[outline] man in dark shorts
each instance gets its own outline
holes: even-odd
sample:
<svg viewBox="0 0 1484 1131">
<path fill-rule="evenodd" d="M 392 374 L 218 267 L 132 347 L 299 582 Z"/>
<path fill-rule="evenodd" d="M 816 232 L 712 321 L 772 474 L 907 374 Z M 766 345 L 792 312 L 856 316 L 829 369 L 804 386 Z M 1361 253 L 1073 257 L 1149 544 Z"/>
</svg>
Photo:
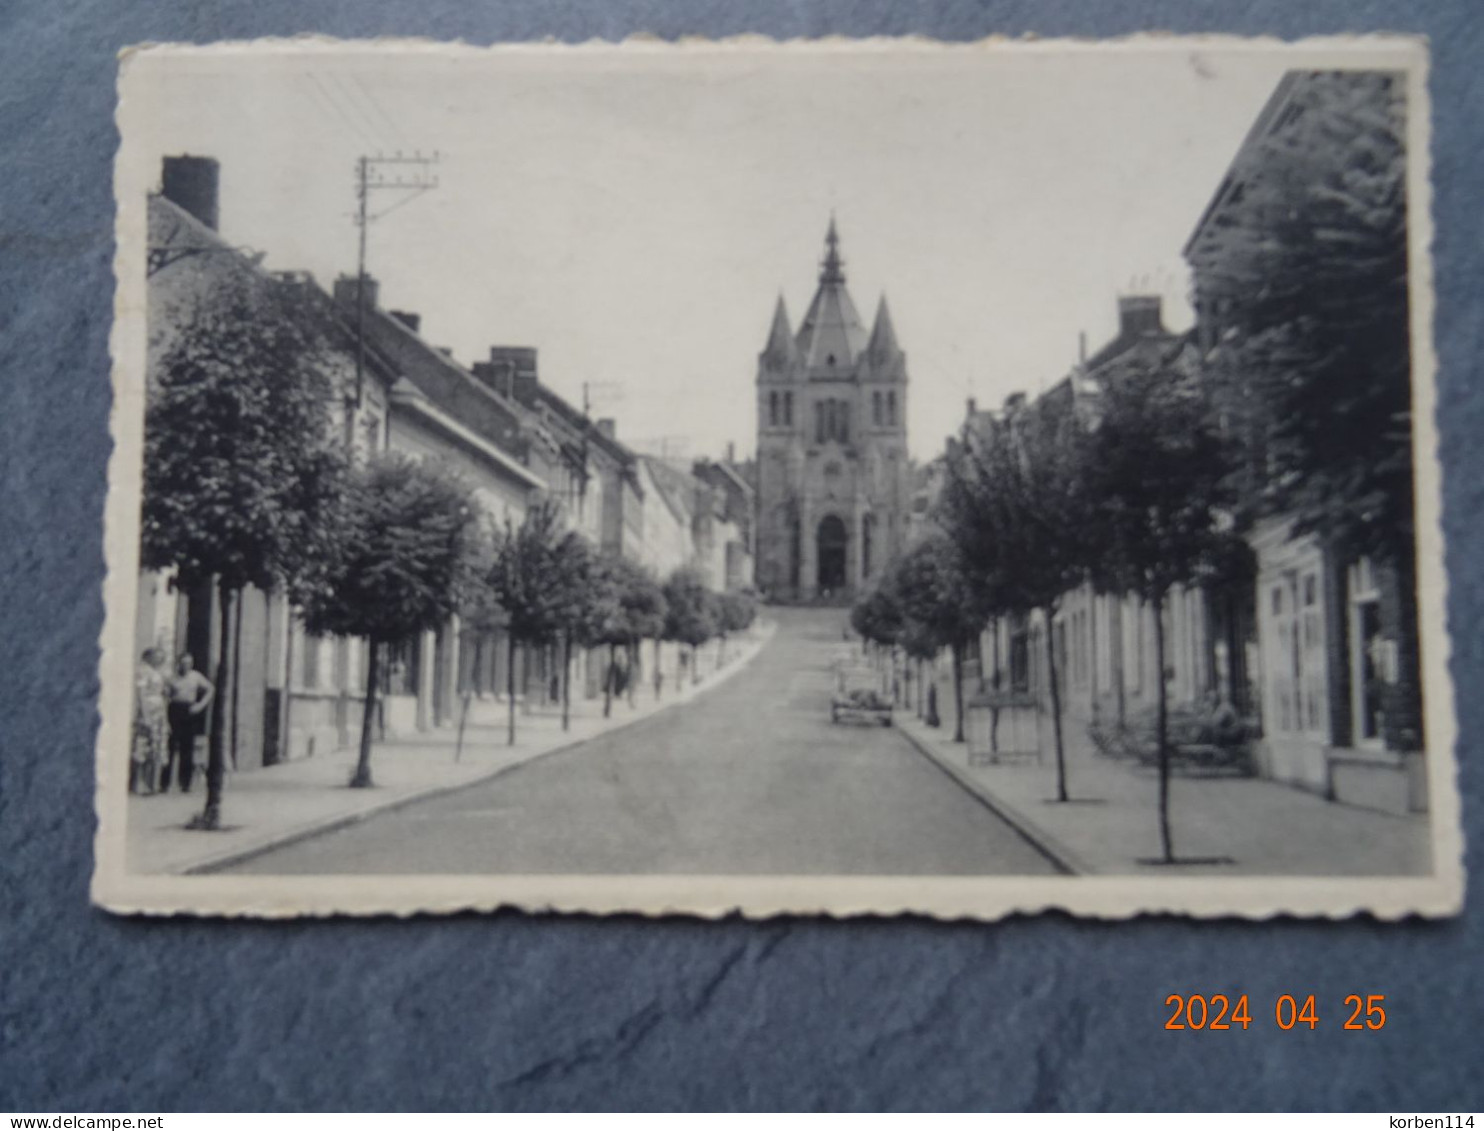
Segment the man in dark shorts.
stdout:
<svg viewBox="0 0 1484 1131">
<path fill-rule="evenodd" d="M 183 652 L 177 661 L 176 674 L 170 681 L 168 710 L 169 736 L 169 752 L 159 786 L 161 793 L 169 790 L 172 766 L 176 767 L 176 776 L 182 792 L 189 792 L 193 776 L 195 739 L 202 731 L 206 712 L 214 696 L 214 687 L 202 674 L 194 669 L 193 656 Z"/>
</svg>

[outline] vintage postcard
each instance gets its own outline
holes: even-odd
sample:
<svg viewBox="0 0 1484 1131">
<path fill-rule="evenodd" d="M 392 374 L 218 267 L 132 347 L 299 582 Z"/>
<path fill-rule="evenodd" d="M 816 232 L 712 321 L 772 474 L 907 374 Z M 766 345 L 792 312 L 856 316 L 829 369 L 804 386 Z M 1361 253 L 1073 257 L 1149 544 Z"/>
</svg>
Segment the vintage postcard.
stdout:
<svg viewBox="0 0 1484 1131">
<path fill-rule="evenodd" d="M 521 909 L 658 915 L 895 914 L 987 918 L 1054 908 L 1091 916 L 1448 915 L 1459 910 L 1464 883 L 1439 515 L 1425 43 L 1391 36 L 1303 41 L 1144 37 L 1118 42 L 763 41 L 500 46 L 306 40 L 137 48 L 120 58 L 115 366 L 93 898 L 115 912 L 277 916 Z"/>
</svg>

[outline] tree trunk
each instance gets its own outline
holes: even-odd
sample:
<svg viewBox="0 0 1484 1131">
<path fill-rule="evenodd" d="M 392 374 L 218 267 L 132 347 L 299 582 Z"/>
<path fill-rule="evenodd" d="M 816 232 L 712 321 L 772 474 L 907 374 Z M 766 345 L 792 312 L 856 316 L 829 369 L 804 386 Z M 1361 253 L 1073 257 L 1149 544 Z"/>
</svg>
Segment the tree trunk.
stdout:
<svg viewBox="0 0 1484 1131">
<path fill-rule="evenodd" d="M 604 709 L 603 713 L 605 718 L 610 717 L 613 692 L 613 686 L 616 675 L 615 666 L 615 653 L 616 647 L 611 641 L 608 645 L 608 653 L 604 676 Z"/>
<path fill-rule="evenodd" d="M 637 707 L 637 686 L 640 678 L 639 655 L 640 643 L 636 640 L 627 645 L 627 653 L 629 657 L 629 676 L 626 689 L 628 702 L 631 708 Z"/>
<path fill-rule="evenodd" d="M 1057 772 L 1057 801 L 1064 802 L 1069 800 L 1066 779 L 1066 771 L 1059 688 L 1055 654 L 1054 607 L 1047 606 L 1042 609 L 1045 622 L 1048 665 L 1048 676 Z"/>
<path fill-rule="evenodd" d="M 661 667 L 661 639 L 657 636 L 654 640 L 653 654 L 654 672 L 653 680 L 654 684 L 655 698 L 657 702 L 661 697 L 663 678 Z"/>
<path fill-rule="evenodd" d="M 368 642 L 369 652 L 357 766 L 349 783 L 352 788 L 368 788 L 373 786 L 371 766 L 372 731 L 376 717 L 376 704 L 378 689 L 381 643 L 372 637 Z"/>
<path fill-rule="evenodd" d="M 1168 721 L 1167 684 L 1165 677 L 1165 639 L 1162 612 L 1164 594 L 1160 592 L 1151 602 L 1153 610 L 1157 677 L 1156 739 L 1159 775 L 1159 815 L 1162 850 L 1165 863 L 1175 863 L 1169 817 L 1169 787 L 1170 769 L 1167 730 Z"/>
<path fill-rule="evenodd" d="M 999 619 L 997 616 L 992 622 L 992 653 L 993 663 L 992 690 L 997 697 L 1003 685 L 999 632 Z M 991 722 L 990 743 L 991 753 L 998 753 L 998 728 L 1000 720 L 1000 709 L 996 705 L 991 712 Z"/>
<path fill-rule="evenodd" d="M 960 642 L 955 641 L 951 647 L 951 655 L 956 717 L 953 740 L 956 744 L 964 742 L 964 714 L 962 660 L 963 649 Z"/>
<path fill-rule="evenodd" d="M 511 631 L 507 636 L 507 694 L 508 716 L 508 745 L 513 746 L 516 742 L 516 681 L 515 674 L 516 640 L 514 635 Z"/>
<path fill-rule="evenodd" d="M 230 695 L 233 608 L 237 595 L 235 590 L 220 585 L 218 602 L 219 628 L 218 653 L 215 686 L 215 699 L 210 708 L 205 806 L 201 814 L 191 822 L 191 827 L 207 830 L 218 830 L 221 826 L 220 816 L 225 768 L 224 730 L 227 701 Z M 194 742 L 185 756 L 194 757 Z"/>
<path fill-rule="evenodd" d="M 564 732 L 570 729 L 570 685 L 571 663 L 571 631 L 562 633 L 562 675 L 561 688 L 562 728 Z"/>
<path fill-rule="evenodd" d="M 690 654 L 693 685 L 700 683 L 700 679 L 697 647 L 693 644 L 690 649 Z"/>
<path fill-rule="evenodd" d="M 234 674 L 231 687 L 230 740 L 230 765 L 235 772 L 238 767 L 239 742 L 241 645 L 243 614 L 243 603 L 240 593 L 234 602 L 232 651 L 232 670 Z"/>
</svg>

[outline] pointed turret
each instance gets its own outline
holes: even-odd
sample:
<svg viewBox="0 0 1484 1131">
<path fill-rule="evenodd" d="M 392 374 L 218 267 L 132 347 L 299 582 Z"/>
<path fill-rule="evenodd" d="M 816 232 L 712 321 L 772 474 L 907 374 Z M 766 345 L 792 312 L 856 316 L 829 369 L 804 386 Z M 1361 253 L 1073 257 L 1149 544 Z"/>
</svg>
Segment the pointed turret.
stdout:
<svg viewBox="0 0 1484 1131">
<path fill-rule="evenodd" d="M 900 352 L 886 297 L 883 293 L 879 303 L 868 347 L 868 354 L 872 359 L 877 361 L 890 359 Z"/>
<path fill-rule="evenodd" d="M 767 343 L 762 355 L 764 360 L 773 364 L 779 364 L 797 358 L 797 350 L 784 299 L 780 292 L 776 305 Z"/>
<path fill-rule="evenodd" d="M 866 344 L 867 334 L 845 285 L 842 260 L 839 254 L 839 238 L 832 214 L 826 237 L 826 253 L 822 262 L 819 285 L 796 339 L 797 348 L 813 374 L 825 376 L 841 373 L 853 366 Z"/>
</svg>

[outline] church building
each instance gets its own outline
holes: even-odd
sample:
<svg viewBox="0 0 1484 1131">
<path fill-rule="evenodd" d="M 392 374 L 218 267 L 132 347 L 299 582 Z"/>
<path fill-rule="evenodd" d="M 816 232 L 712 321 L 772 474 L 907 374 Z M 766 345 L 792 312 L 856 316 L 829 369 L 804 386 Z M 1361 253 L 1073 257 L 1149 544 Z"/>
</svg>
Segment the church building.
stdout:
<svg viewBox="0 0 1484 1131">
<path fill-rule="evenodd" d="M 874 578 L 904 543 L 911 494 L 906 437 L 906 355 L 899 349 L 884 295 L 868 332 L 848 292 L 835 224 L 831 219 L 817 291 L 797 333 L 793 332 L 783 298 L 779 298 L 766 346 L 759 356 L 757 380 L 757 576 L 759 588 L 772 600 L 847 602 Z"/>
</svg>

